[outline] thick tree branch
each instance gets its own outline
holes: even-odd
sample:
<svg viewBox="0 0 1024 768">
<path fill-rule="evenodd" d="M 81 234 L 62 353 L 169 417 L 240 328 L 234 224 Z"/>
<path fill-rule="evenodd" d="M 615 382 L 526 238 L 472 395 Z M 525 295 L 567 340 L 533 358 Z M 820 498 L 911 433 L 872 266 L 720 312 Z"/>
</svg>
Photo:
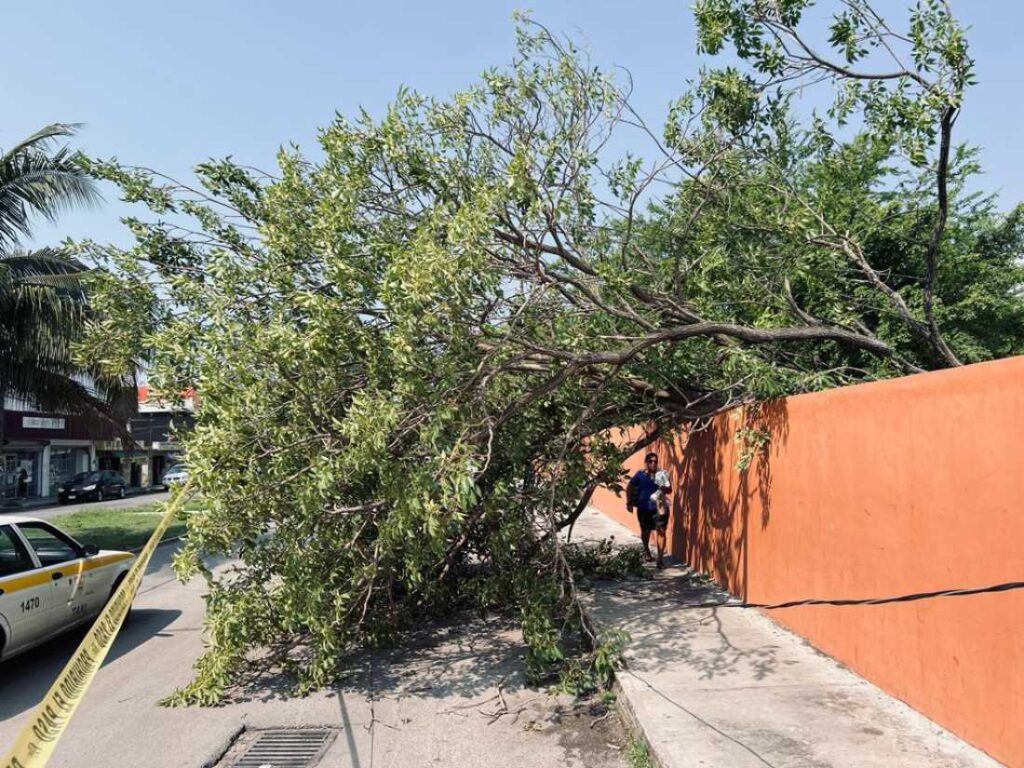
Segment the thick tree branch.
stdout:
<svg viewBox="0 0 1024 768">
<path fill-rule="evenodd" d="M 926 276 L 923 288 L 923 308 L 931 340 L 947 363 L 952 366 L 962 365 L 941 334 L 934 315 L 934 292 L 939 254 L 948 216 L 948 188 L 949 160 L 952 129 L 957 113 L 956 108 L 948 107 L 944 112 L 941 120 L 939 156 L 936 174 L 938 212 L 925 256 L 926 264 Z"/>
<path fill-rule="evenodd" d="M 521 341 L 526 347 L 538 353 L 576 365 L 621 364 L 631 360 L 646 349 L 659 344 L 699 337 L 725 336 L 756 344 L 822 340 L 838 341 L 882 357 L 891 357 L 892 351 L 888 344 L 876 338 L 871 338 L 847 329 L 824 325 L 765 328 L 750 327 L 732 323 L 712 322 L 703 322 L 672 327 L 648 335 L 632 345 L 617 350 L 581 354 L 559 349 L 546 348 L 529 342 Z"/>
</svg>

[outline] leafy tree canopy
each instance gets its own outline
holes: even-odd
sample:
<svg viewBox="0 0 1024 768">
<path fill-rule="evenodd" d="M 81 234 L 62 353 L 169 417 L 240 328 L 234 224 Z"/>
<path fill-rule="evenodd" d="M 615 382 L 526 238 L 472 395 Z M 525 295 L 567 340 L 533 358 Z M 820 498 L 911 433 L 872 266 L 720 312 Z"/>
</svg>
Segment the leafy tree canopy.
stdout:
<svg viewBox="0 0 1024 768">
<path fill-rule="evenodd" d="M 186 187 L 146 170 L 97 161 L 90 167 L 159 216 L 128 221 L 137 243 L 127 251 L 85 242 L 80 252 L 113 268 L 102 274 L 94 334 L 115 366 L 144 357 L 156 385 L 170 393 L 197 386 L 204 398 L 199 423 L 186 442 L 191 471 L 205 503 L 175 564 L 183 578 L 203 572 L 209 580 L 208 648 L 176 701 L 215 702 L 253 663 L 287 666 L 303 688 L 325 684 L 349 649 L 393 641 L 418 622 L 460 606 L 518 610 L 536 675 L 567 669 L 566 685 L 587 685 L 608 662 L 607 644 L 565 664 L 584 628 L 575 599 L 571 556 L 555 533 L 575 520 L 597 483 L 618 483 L 622 455 L 685 423 L 692 426 L 735 403 L 1017 353 L 1024 342 L 1024 308 L 1019 297 L 1021 214 L 999 215 L 991 200 L 964 192 L 976 168 L 972 151 L 953 143 L 953 129 L 973 70 L 964 34 L 945 3 L 924 0 L 911 10 L 907 30 L 895 31 L 863 0 L 833 0 L 833 24 L 823 31 L 803 22 L 808 0 L 700 0 L 695 9 L 702 52 L 736 51 L 739 65 L 706 69 L 656 130 L 646 125 L 629 104 L 629 83 L 618 83 L 574 47 L 526 18 L 518 20 L 518 57 L 507 68 L 487 70 L 475 86 L 443 101 L 402 90 L 382 118 L 338 116 L 321 134 L 317 160 L 285 148 L 272 175 L 225 160 L 198 165 L 199 188 Z M 802 117 L 797 94 L 813 86 L 834 88 L 832 108 Z M 238 554 L 229 575 L 206 572 L 204 554 Z M 638 147 L 635 155 L 609 158 L 609 139 L 624 131 Z M 636 442 L 619 448 L 617 427 L 648 425 Z"/>
</svg>

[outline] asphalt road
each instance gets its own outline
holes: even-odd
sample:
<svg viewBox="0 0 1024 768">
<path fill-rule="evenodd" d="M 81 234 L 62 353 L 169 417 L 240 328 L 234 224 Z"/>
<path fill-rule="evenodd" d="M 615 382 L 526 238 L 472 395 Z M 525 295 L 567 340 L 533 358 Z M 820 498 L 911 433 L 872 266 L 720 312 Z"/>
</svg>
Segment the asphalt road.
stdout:
<svg viewBox="0 0 1024 768">
<path fill-rule="evenodd" d="M 338 735 L 320 765 L 377 768 L 392 766 L 467 766 L 483 764 L 491 768 L 622 767 L 626 736 L 615 715 L 599 720 L 566 697 L 552 697 L 525 687 L 522 678 L 522 642 L 517 632 L 502 622 L 470 621 L 454 629 L 426 633 L 409 652 L 399 655 L 377 655 L 363 659 L 351 684 L 303 698 L 291 697 L 283 681 L 271 679 L 237 692 L 228 704 L 213 708 L 162 708 L 157 701 L 190 679 L 191 664 L 202 648 L 203 582 L 178 583 L 169 567 L 173 544 L 158 549 L 135 602 L 134 614 L 125 626 L 57 748 L 50 768 L 78 768 L 101 765 L 107 768 L 203 768 L 214 765 L 244 729 L 313 726 L 336 727 Z M 0 747 L 9 744 L 74 650 L 83 632 L 57 640 L 0 666 Z"/>
<path fill-rule="evenodd" d="M 166 492 L 131 494 L 123 499 L 115 499 L 98 502 L 85 502 L 63 505 L 58 505 L 36 508 L 30 506 L 23 509 L 0 509 L 0 523 L 6 514 L 24 516 L 46 519 L 84 509 L 93 509 L 111 507 L 134 507 L 168 500 L 170 493 Z"/>
</svg>

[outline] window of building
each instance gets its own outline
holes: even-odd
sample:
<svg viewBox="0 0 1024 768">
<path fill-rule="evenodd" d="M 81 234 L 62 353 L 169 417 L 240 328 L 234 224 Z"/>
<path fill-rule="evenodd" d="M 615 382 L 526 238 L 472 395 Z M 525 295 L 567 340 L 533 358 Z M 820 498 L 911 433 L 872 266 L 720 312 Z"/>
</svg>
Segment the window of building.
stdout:
<svg viewBox="0 0 1024 768">
<path fill-rule="evenodd" d="M 50 492 L 55 493 L 59 485 L 71 479 L 78 473 L 88 469 L 89 459 L 88 448 L 74 448 L 52 447 L 50 458 Z"/>
<path fill-rule="evenodd" d="M 39 450 L 10 452 L 0 456 L 0 468 L 2 472 L 0 479 L 0 496 L 7 497 L 30 497 L 40 495 L 39 480 L 40 455 Z"/>
</svg>

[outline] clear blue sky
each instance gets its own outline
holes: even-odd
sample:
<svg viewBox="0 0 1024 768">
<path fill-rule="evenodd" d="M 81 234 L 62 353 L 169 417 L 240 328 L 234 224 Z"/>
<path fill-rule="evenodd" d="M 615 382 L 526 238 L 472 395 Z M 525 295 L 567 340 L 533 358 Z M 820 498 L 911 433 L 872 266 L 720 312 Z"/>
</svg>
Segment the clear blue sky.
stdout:
<svg viewBox="0 0 1024 768">
<path fill-rule="evenodd" d="M 293 141 L 312 149 L 316 128 L 329 123 L 335 111 L 353 115 L 360 105 L 378 113 L 402 84 L 441 97 L 470 83 L 485 67 L 507 63 L 514 50 L 512 11 L 530 7 L 536 19 L 556 31 L 569 33 L 589 49 L 596 64 L 629 68 L 636 83 L 634 103 L 651 123 L 660 126 L 666 105 L 698 70 L 689 0 L 625 4 L 619 0 L 536 0 L 530 5 L 502 0 L 437 0 L 428 3 L 403 0 L 108 0 L 97 2 L 35 0 L 0 3 L 0 28 L 5 29 L 3 76 L 0 80 L 0 147 L 5 147 L 44 124 L 55 121 L 86 123 L 77 144 L 93 155 L 155 168 L 182 179 L 196 162 L 231 154 L 239 162 L 269 168 L 278 147 Z M 1024 109 L 1022 102 L 1024 4 L 1010 0 L 953 0 L 960 18 L 973 27 L 970 37 L 981 83 L 970 92 L 957 137 L 982 146 L 987 189 L 999 192 L 1003 208 L 1024 199 L 1024 154 L 1019 149 Z M 98 211 L 68 215 L 55 230 L 40 225 L 36 242 L 53 242 L 69 236 L 126 242 L 118 217 L 127 210 L 108 194 L 110 204 Z M 900 0 L 880 0 L 877 7 L 899 11 L 908 5 Z"/>
</svg>

